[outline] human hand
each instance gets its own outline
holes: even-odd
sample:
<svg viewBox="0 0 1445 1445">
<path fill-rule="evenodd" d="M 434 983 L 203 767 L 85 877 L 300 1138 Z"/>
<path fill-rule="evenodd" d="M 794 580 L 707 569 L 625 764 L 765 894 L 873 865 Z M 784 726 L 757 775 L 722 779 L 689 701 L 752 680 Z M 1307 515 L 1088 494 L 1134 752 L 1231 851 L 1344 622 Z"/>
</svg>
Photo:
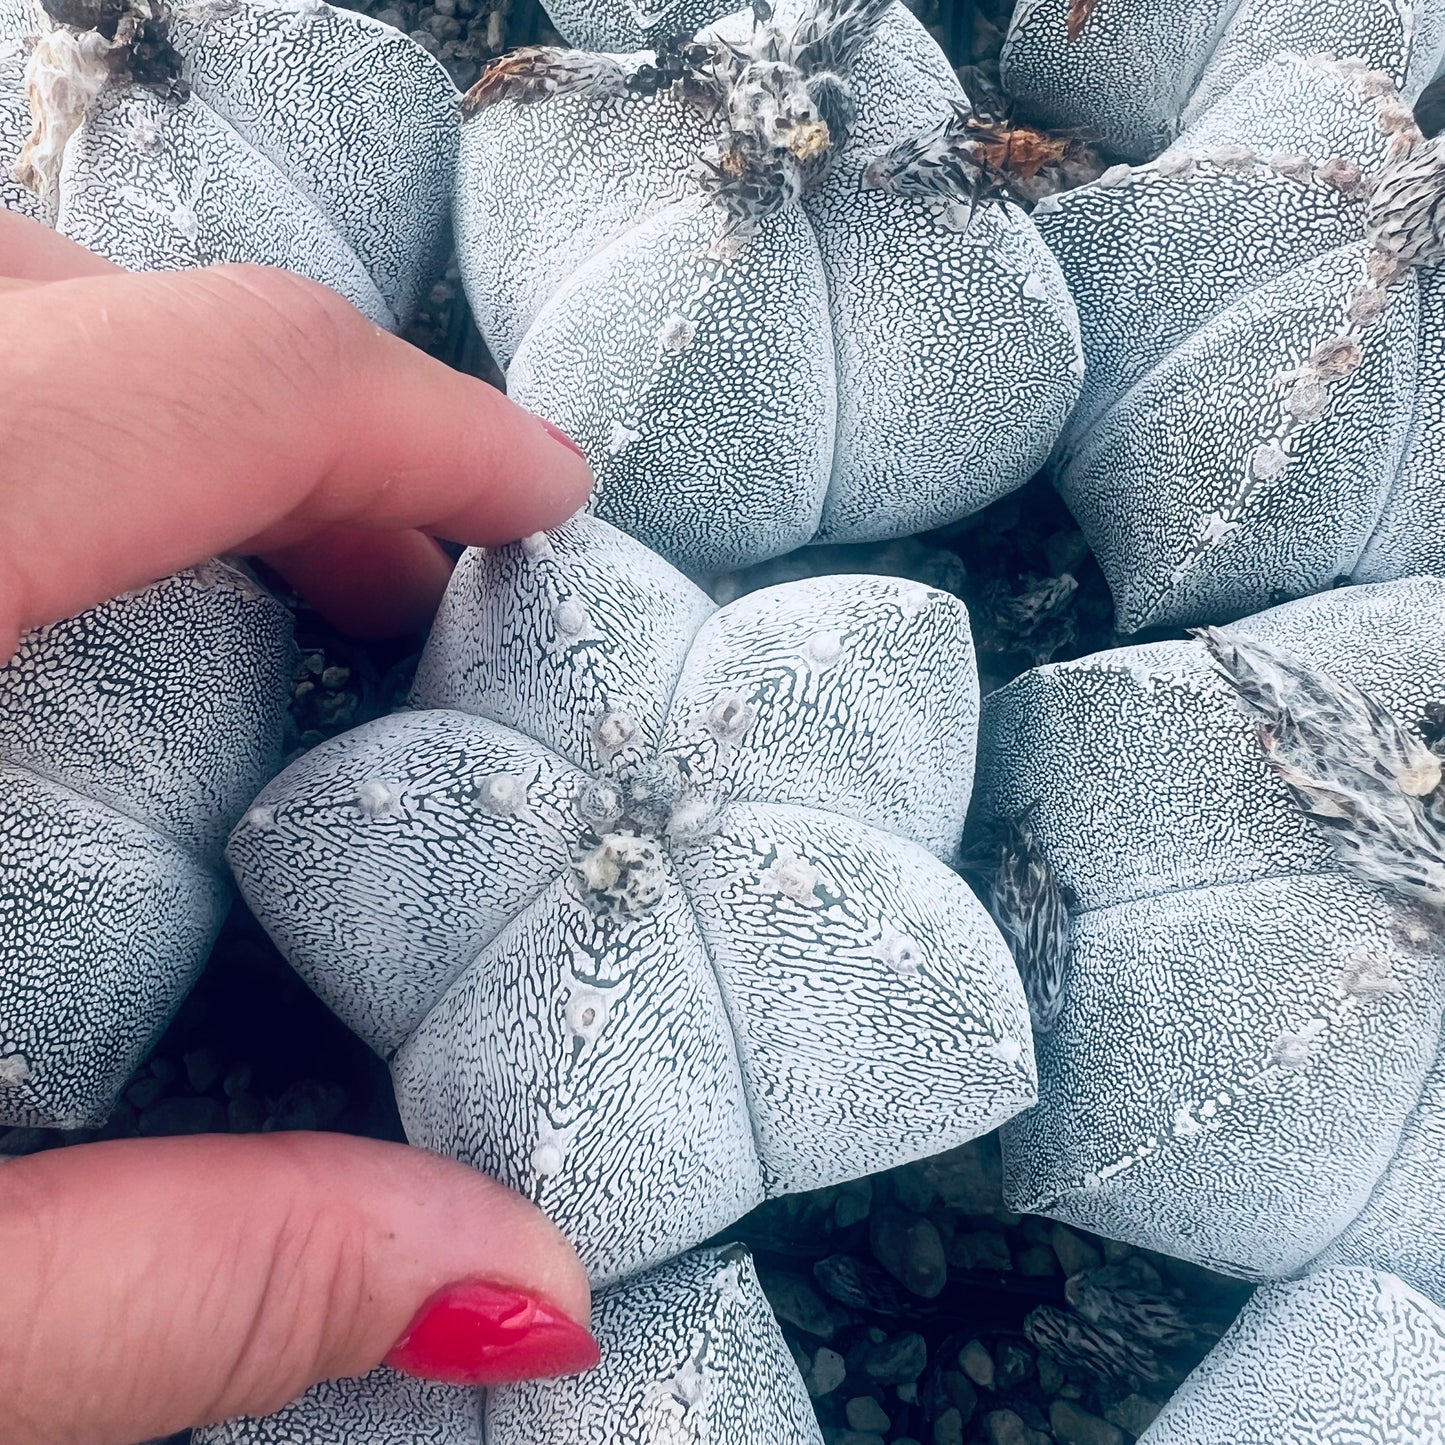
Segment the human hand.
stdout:
<svg viewBox="0 0 1445 1445">
<path fill-rule="evenodd" d="M 21 629 L 61 617 L 218 552 L 259 552 L 333 619 L 362 631 L 408 630 L 430 615 L 451 570 L 432 533 L 465 543 L 499 543 L 558 523 L 584 502 L 590 479 L 585 462 L 502 396 L 383 334 L 329 291 L 284 273 L 235 266 L 169 275 L 126 275 L 33 223 L 0 211 L 0 660 L 11 655 Z M 429 1378 L 480 1383 L 577 1371 L 596 1362 L 586 1277 L 570 1247 L 530 1204 L 462 1165 L 394 1144 L 313 1133 L 105 1142 L 0 1163 L 0 1435 L 10 1445 L 120 1445 L 239 1413 L 266 1414 L 322 1378 L 364 1373 L 383 1360 Z"/>
</svg>

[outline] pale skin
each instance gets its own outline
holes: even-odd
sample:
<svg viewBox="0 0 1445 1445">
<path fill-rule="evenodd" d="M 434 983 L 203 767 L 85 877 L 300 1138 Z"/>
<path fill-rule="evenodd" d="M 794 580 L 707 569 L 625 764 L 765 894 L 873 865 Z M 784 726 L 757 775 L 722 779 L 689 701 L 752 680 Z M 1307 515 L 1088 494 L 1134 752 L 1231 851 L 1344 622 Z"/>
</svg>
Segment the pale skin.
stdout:
<svg viewBox="0 0 1445 1445">
<path fill-rule="evenodd" d="M 325 289 L 278 271 L 230 266 L 165 276 L 124 273 L 39 226 L 0 210 L 0 658 L 10 656 L 21 633 L 217 553 L 257 554 L 338 624 L 363 635 L 400 633 L 423 625 L 441 597 L 451 566 L 435 539 L 496 545 L 559 523 L 584 503 L 592 479 L 583 460 L 498 393 L 386 335 Z M 571 1248 L 531 1205 L 467 1168 L 402 1146 L 314 1133 L 118 1142 L 54 1150 L 0 1166 L 0 1433 L 9 1445 L 122 1445 L 235 1414 L 268 1412 L 322 1378 L 362 1373 L 377 1365 L 430 1294 L 453 1281 L 477 1276 L 524 1288 L 585 1323 L 588 1281 Z"/>
</svg>

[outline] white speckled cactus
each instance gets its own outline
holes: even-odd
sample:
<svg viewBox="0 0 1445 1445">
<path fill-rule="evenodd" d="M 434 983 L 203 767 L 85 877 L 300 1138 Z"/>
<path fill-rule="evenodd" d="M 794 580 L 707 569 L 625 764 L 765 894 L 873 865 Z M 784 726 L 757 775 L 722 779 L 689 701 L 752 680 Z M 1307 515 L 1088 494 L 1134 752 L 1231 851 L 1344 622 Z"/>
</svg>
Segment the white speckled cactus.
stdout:
<svg viewBox="0 0 1445 1445">
<path fill-rule="evenodd" d="M 25 636 L 17 656 L 0 673 L 0 915 L 0 1123 L 71 1127 L 99 1123 L 199 972 L 230 902 L 230 889 L 221 855 L 225 837 L 257 787 L 278 767 L 289 677 L 289 622 L 284 610 L 236 569 L 212 562 Z"/>
<path fill-rule="evenodd" d="M 1005 946 L 982 907 L 949 866 L 970 796 L 978 688 L 966 614 L 954 597 L 910 582 L 878 577 L 825 578 L 764 590 L 721 609 L 659 558 L 597 518 L 583 518 L 518 546 L 462 559 L 418 674 L 413 711 L 378 721 L 317 748 L 268 785 L 234 833 L 228 853 L 251 907 L 316 992 L 390 1060 L 408 1137 L 471 1163 L 529 1195 L 567 1231 L 595 1280 L 611 1281 L 665 1261 L 726 1227 L 765 1197 L 840 1181 L 947 1148 L 980 1134 L 1032 1102 L 1035 1080 L 1025 999 Z M 519 1419 L 560 1429 L 558 1407 L 538 1398 Z M 754 1434 L 715 1437 L 771 1445 L 762 1416 Z M 599 1442 L 638 1438 L 599 1426 Z"/>
<path fill-rule="evenodd" d="M 168 270 L 228 261 L 283 266 L 331 286 L 378 323 L 394 329 L 406 322 L 428 286 L 445 242 L 457 150 L 455 89 L 439 64 L 403 34 L 366 16 L 312 0 L 132 0 L 121 36 L 140 26 L 129 44 L 58 24 L 33 0 L 0 0 L 0 204 L 42 221 L 91 249 L 131 269 Z M 74 0 L 51 0 L 63 13 Z"/>
<path fill-rule="evenodd" d="M 516 399 L 564 428 L 584 447 L 598 475 L 597 512 L 694 574 L 747 565 L 811 541 L 863 541 L 901 535 L 954 520 L 1020 485 L 1043 462 L 1080 387 L 1077 319 L 1055 263 L 1026 217 L 1009 205 L 968 206 L 925 161 L 910 180 L 869 166 L 899 141 L 924 135 L 942 143 L 963 94 L 942 53 L 909 12 L 884 0 L 791 0 L 773 31 L 755 30 L 750 10 L 660 57 L 532 50 L 499 61 L 469 96 L 456 201 L 458 258 L 474 311 Z"/>
<path fill-rule="evenodd" d="M 1015 1209 L 1051 1214 L 1106 1235 L 1252 1277 L 1290 1276 L 1320 1261 L 1386 1268 L 1437 1300 L 1445 1300 L 1445 1230 L 1438 1206 L 1445 1180 L 1445 1062 L 1440 1049 L 1445 980 L 1438 928 L 1387 891 L 1339 870 L 1327 836 L 1305 817 L 1267 766 L 1253 727 L 1199 640 L 1132 647 L 1030 672 L 990 697 L 985 710 L 980 799 L 986 816 L 1028 816 L 1037 847 L 1070 897 L 1069 945 L 1056 1024 L 1039 1038 L 1040 1105 L 1004 1129 L 1006 1192 Z M 1232 628 L 1364 692 L 1410 727 L 1445 697 L 1445 581 L 1432 578 L 1350 588 L 1285 605 Z"/>
<path fill-rule="evenodd" d="M 1122 631 L 1183 622 L 1216 622 L 1347 580 L 1376 582 L 1445 569 L 1445 274 L 1436 263 L 1445 258 L 1445 149 L 1423 141 L 1385 78 L 1362 67 L 1281 57 L 1242 82 L 1156 162 L 1131 170 L 1121 167 L 1036 213 L 1038 225 L 1059 258 L 1078 304 L 1089 368 L 1084 392 L 1055 458 L 1055 481 L 1093 546 L 1113 590 Z M 1369 175 L 1382 176 L 1368 201 Z"/>
<path fill-rule="evenodd" d="M 1138 1445 L 1365 1445 L 1419 1445 L 1445 1439 L 1445 1312 L 1392 1276 L 1360 1268 L 1331 1267 L 1298 1281 L 1262 1287 L 1205 1362 L 1192 1373 Z"/>
<path fill-rule="evenodd" d="M 473 1392 L 414 1382 L 383 1369 L 361 1380 L 341 1380 L 319 1386 L 279 1413 L 264 1419 L 239 1419 L 196 1433 L 195 1445 L 496 1445 L 642 1445 L 646 1442 L 716 1441 L 739 1445 L 821 1445 L 811 1405 L 745 1250 L 702 1250 L 596 1295 L 592 1325 L 603 1352 L 602 1366 L 583 1377 L 495 1388 L 479 1408 Z"/>
<path fill-rule="evenodd" d="M 1111 151 L 1134 160 L 1150 159 L 1246 76 L 1281 52 L 1362 57 L 1370 68 L 1384 71 L 1411 101 L 1430 80 L 1445 53 L 1445 0 L 1176 0 L 1099 0 L 1072 39 L 1067 17 L 1077 0 L 1018 0 L 1005 42 L 1001 64 L 1006 86 L 1031 115 L 1050 125 L 1081 128 Z"/>
</svg>

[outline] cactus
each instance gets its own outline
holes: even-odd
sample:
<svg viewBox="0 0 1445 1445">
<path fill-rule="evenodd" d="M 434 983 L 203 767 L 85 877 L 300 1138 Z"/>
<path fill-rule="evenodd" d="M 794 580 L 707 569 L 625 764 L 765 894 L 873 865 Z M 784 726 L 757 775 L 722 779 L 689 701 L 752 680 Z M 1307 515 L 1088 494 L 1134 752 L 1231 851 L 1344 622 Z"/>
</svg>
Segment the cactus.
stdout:
<svg viewBox="0 0 1445 1445">
<path fill-rule="evenodd" d="M 421 663 L 411 711 L 370 724 L 312 750 L 262 791 L 232 836 L 228 855 L 250 906 L 313 988 L 390 1062 L 408 1137 L 477 1166 L 528 1195 L 563 1227 L 598 1283 L 633 1277 L 726 1228 L 764 1198 L 853 1178 L 969 1140 L 1030 1103 L 1035 1093 L 1026 1001 L 1004 944 L 982 907 L 950 867 L 970 795 L 978 688 L 966 614 L 955 598 L 919 584 L 881 576 L 812 579 L 754 592 L 721 609 L 658 557 L 598 519 L 585 517 L 514 547 L 463 557 Z M 516 1428 L 562 1427 L 564 1393 L 529 1403 Z M 752 1434 L 717 1437 L 771 1443 L 761 1414 Z"/>
<path fill-rule="evenodd" d="M 1423 138 L 1385 78 L 1362 65 L 1281 57 L 1242 81 L 1167 152 L 1145 167 L 1122 167 L 1034 212 L 1042 233 L 1058 255 L 1079 306 L 1089 368 L 1084 395 L 1054 458 L 1055 481 L 1097 554 L 1114 594 L 1121 630 L 1224 620 L 1344 581 L 1378 582 L 1445 569 L 1441 472 L 1445 319 L 1445 234 L 1437 213 L 1445 190 L 1445 151 Z"/>
<path fill-rule="evenodd" d="M 886 539 L 952 521 L 1020 485 L 1040 466 L 1080 388 L 1076 317 L 1051 255 L 1016 207 L 973 203 L 988 181 L 987 147 L 968 132 L 962 91 L 935 43 L 900 5 L 877 0 L 797 0 L 769 26 L 742 12 L 646 56 L 533 49 L 499 59 L 467 97 L 456 205 L 459 268 L 484 336 L 506 371 L 510 395 L 563 428 L 584 447 L 598 475 L 595 511 L 694 575 L 747 566 L 806 543 Z"/>
<path fill-rule="evenodd" d="M 1289 1277 L 1319 1260 L 1388 1269 L 1436 1300 L 1445 1299 L 1445 1237 L 1437 1213 L 1445 1132 L 1445 1067 L 1439 1057 L 1444 992 L 1437 913 L 1424 914 L 1413 871 L 1398 870 L 1398 888 L 1378 882 L 1398 835 L 1375 825 L 1377 813 L 1413 818 L 1435 773 L 1421 725 L 1445 694 L 1445 580 L 1421 579 L 1343 589 L 1276 608 L 1211 639 L 1242 683 L 1267 713 L 1273 759 L 1203 639 L 1131 647 L 1033 671 L 991 696 L 985 708 L 979 818 L 1027 814 L 1041 855 L 1071 899 L 1069 941 L 1056 1027 L 1038 1038 L 1040 1106 L 1004 1127 L 1005 1187 L 1012 1208 L 1053 1215 L 1102 1234 L 1251 1278 Z M 1359 845 L 1336 849 L 1343 827 L 1320 828 L 1296 801 L 1306 783 L 1314 812 L 1340 811 L 1318 800 L 1345 794 L 1371 822 Z M 1373 871 L 1356 866 L 1361 851 L 1377 861 Z"/>
<path fill-rule="evenodd" d="M 72 0 L 0 0 L 0 205 L 42 221 L 97 253 L 131 269 L 172 270 L 227 261 L 281 266 L 331 286 L 383 327 L 400 329 L 425 294 L 445 242 L 457 147 L 454 87 L 438 63 L 407 37 L 371 18 L 315 0 L 125 0 L 111 40 L 94 27 L 111 28 L 96 9 Z"/>
<path fill-rule="evenodd" d="M 25 634 L 18 654 L 0 672 L 0 770 L 6 785 L 0 812 L 0 892 L 7 922 L 0 939 L 0 1123 L 73 1128 L 102 1123 L 119 1092 L 200 972 L 232 896 L 222 858 L 224 838 L 258 785 L 279 767 L 289 674 L 289 620 L 284 610 L 235 568 L 212 562 L 119 598 L 72 619 Z"/>
<path fill-rule="evenodd" d="M 1445 1437 L 1445 1312 L 1392 1276 L 1362 1268 L 1325 1268 L 1298 1281 L 1259 1288 L 1229 1332 L 1189 1377 L 1138 1445 L 1211 1445 L 1218 1441 L 1267 1442 L 1271 1445 L 1339 1445 L 1367 1439 L 1373 1445 L 1414 1445 Z"/>
<path fill-rule="evenodd" d="M 639 1445 L 643 1442 L 727 1441 L 731 1445 L 822 1445 L 811 1405 L 745 1249 L 731 1247 L 698 1251 L 603 1292 L 595 1298 L 592 1327 L 604 1354 L 601 1367 L 581 1377 L 500 1387 L 489 1392 L 480 1411 L 471 1392 L 412 1381 L 382 1368 L 367 1377 L 326 1382 L 271 1417 L 237 1419 L 194 1433 L 194 1445 L 484 1445 Z"/>
<path fill-rule="evenodd" d="M 1054 126 L 1077 127 L 1120 156 L 1140 162 L 1156 156 L 1245 77 L 1278 54 L 1358 56 L 1412 100 L 1433 76 L 1445 53 L 1445 4 L 1440 0 L 1252 0 L 1112 0 L 1018 0 L 1004 44 L 1002 70 L 1007 88 L 1025 110 Z"/>
</svg>

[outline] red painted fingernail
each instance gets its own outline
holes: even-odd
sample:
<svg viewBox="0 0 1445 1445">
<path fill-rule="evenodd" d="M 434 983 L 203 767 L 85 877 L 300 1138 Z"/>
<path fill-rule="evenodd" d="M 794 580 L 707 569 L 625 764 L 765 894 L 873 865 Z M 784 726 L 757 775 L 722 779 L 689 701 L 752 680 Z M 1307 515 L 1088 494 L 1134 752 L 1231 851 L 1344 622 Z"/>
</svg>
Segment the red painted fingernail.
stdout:
<svg viewBox="0 0 1445 1445">
<path fill-rule="evenodd" d="M 595 1367 L 600 1361 L 600 1347 L 589 1332 L 555 1307 L 519 1289 L 476 1279 L 446 1286 L 424 1304 L 383 1363 L 414 1377 L 450 1384 L 482 1386 L 576 1374 Z"/>
<path fill-rule="evenodd" d="M 550 436 L 585 461 L 587 460 L 585 452 L 565 431 L 540 416 L 537 419 Z"/>
</svg>

